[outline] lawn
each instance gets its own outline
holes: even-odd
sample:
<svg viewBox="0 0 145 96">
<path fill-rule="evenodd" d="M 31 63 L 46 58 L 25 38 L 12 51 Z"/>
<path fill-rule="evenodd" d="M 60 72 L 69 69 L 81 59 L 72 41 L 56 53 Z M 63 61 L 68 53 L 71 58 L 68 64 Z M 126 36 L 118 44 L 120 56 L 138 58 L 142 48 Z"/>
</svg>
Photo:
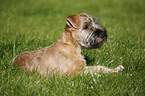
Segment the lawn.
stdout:
<svg viewBox="0 0 145 96">
<path fill-rule="evenodd" d="M 44 96 L 143 96 L 145 93 L 145 0 L 0 0 L 0 96 L 35 96 L 39 95 Z M 100 25 L 104 26 L 108 32 L 108 40 L 101 48 L 92 50 L 83 49 L 82 53 L 87 61 L 87 65 L 91 66 L 96 65 L 102 65 L 110 68 L 114 68 L 119 65 L 123 65 L 126 69 L 122 72 L 110 74 L 103 74 L 99 73 L 99 76 L 94 74 L 71 76 L 68 77 L 64 76 L 48 76 L 44 77 L 39 74 L 35 72 L 26 72 L 22 69 L 17 68 L 12 66 L 11 61 L 14 57 L 22 52 L 26 51 L 35 50 L 48 46 L 60 38 L 65 26 L 65 19 L 70 15 L 83 12 L 87 13 L 95 17 L 96 15 L 100 21 Z"/>
</svg>

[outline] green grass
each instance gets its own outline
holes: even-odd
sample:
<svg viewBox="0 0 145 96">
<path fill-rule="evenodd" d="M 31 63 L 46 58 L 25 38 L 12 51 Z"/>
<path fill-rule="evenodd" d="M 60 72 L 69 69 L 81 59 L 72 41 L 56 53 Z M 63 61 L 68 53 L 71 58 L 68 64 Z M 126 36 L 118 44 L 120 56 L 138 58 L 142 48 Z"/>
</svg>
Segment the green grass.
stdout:
<svg viewBox="0 0 145 96">
<path fill-rule="evenodd" d="M 26 95 L 35 96 L 39 95 L 44 96 L 98 96 L 143 96 L 145 93 L 145 0 L 79 0 L 0 0 L 0 94 L 3 96 L 22 96 Z M 105 27 L 108 31 L 108 39 L 106 43 L 100 48 L 96 50 L 90 50 L 84 49 L 82 53 L 84 54 L 87 61 L 87 65 L 103 65 L 107 67 L 112 68 L 122 64 L 126 69 L 122 72 L 110 74 L 100 74 L 101 76 L 89 74 L 87 76 L 81 75 L 74 77 L 53 76 L 53 77 L 48 76 L 44 77 L 34 72 L 30 73 L 18 68 L 13 67 L 10 62 L 12 58 L 24 51 L 36 50 L 46 46 L 48 46 L 60 38 L 65 26 L 65 20 L 67 16 L 81 12 L 85 12 L 93 16 L 97 16 L 100 20 L 100 24 Z"/>
</svg>

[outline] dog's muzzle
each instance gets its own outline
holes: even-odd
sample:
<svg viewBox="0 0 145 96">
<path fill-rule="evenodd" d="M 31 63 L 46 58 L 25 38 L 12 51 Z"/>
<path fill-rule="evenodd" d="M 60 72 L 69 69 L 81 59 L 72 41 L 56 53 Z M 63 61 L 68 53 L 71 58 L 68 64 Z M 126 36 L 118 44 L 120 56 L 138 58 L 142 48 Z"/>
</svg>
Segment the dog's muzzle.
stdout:
<svg viewBox="0 0 145 96">
<path fill-rule="evenodd" d="M 87 48 L 91 49 L 95 48 L 99 48 L 103 43 L 103 42 L 107 40 L 107 36 L 106 31 L 105 29 L 99 30 L 101 29 L 98 29 L 92 32 L 88 35 L 86 45 L 87 43 Z"/>
</svg>

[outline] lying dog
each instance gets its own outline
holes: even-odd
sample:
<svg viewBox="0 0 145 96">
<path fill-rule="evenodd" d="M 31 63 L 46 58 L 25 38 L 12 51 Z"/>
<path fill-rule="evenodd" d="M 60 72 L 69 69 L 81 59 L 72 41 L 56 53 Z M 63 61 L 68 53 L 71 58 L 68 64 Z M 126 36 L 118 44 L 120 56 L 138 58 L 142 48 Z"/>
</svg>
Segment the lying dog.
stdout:
<svg viewBox="0 0 145 96">
<path fill-rule="evenodd" d="M 97 19 L 92 17 L 85 13 L 80 13 L 80 14 L 69 16 L 66 20 L 66 26 L 62 35 L 61 39 L 56 41 L 56 42 L 48 47 L 43 48 L 39 50 L 24 52 L 19 55 L 13 59 L 15 65 L 17 65 L 20 67 L 30 71 L 35 70 L 41 74 L 46 75 L 47 73 L 49 74 L 51 73 L 56 74 L 60 74 L 65 75 L 63 74 L 71 75 L 75 75 L 80 73 L 84 73 L 86 74 L 91 71 L 95 73 L 100 71 L 104 73 L 121 71 L 125 68 L 121 65 L 114 69 L 107 68 L 103 66 L 86 66 L 86 62 L 83 55 L 81 53 L 82 48 L 86 48 L 90 49 L 99 48 L 107 38 L 106 30 L 98 25 Z"/>
</svg>

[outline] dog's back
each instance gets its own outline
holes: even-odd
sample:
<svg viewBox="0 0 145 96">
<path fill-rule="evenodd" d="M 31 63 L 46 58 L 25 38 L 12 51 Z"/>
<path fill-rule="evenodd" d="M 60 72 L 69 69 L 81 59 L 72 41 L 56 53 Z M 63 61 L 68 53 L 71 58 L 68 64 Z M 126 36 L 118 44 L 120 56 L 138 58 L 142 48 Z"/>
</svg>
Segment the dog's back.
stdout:
<svg viewBox="0 0 145 96">
<path fill-rule="evenodd" d="M 74 47 L 70 44 L 68 44 L 59 40 L 58 41 L 51 45 L 51 46 L 43 48 L 39 50 L 31 51 L 24 52 L 14 58 L 14 64 L 20 67 L 30 71 L 35 70 L 42 74 L 47 74 L 54 72 L 52 73 L 65 74 L 69 74 L 71 73 L 74 66 L 76 66 L 72 64 L 76 62 L 78 62 L 81 58 L 84 64 L 83 67 L 85 66 L 85 61 L 82 55 L 74 49 Z M 79 67 L 80 66 L 76 67 L 79 68 Z M 72 46 L 73 48 L 71 48 Z"/>
</svg>

